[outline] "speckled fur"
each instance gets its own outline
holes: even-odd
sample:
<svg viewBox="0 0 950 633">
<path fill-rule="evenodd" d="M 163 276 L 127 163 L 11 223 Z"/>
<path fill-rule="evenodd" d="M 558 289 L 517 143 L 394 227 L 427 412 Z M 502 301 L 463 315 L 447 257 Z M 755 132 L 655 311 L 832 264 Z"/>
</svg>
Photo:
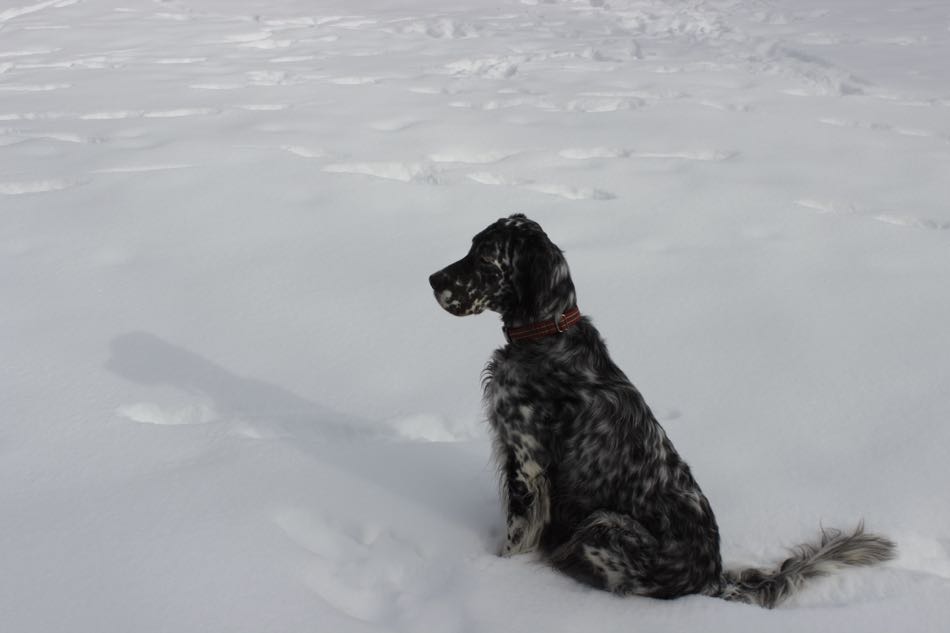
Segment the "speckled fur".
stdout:
<svg viewBox="0 0 950 633">
<path fill-rule="evenodd" d="M 587 317 L 565 332 L 536 341 L 509 344 L 495 351 L 484 373 L 484 400 L 492 431 L 507 518 L 507 533 L 501 556 L 538 551 L 555 567 L 583 582 L 612 592 L 666 598 L 698 593 L 772 607 L 790 594 L 803 580 L 839 566 L 873 564 L 893 556 L 893 543 L 859 529 L 850 535 L 825 531 L 820 545 L 804 546 L 775 571 L 752 570 L 724 571 L 721 564 L 718 527 L 708 501 L 637 389 L 611 359 L 603 341 Z M 519 214 L 498 220 L 475 237 L 470 251 L 464 258 L 429 277 L 441 307 L 458 317 L 490 310 L 500 313 L 507 328 L 553 318 L 576 304 L 575 290 L 564 256 L 536 223 Z"/>
</svg>

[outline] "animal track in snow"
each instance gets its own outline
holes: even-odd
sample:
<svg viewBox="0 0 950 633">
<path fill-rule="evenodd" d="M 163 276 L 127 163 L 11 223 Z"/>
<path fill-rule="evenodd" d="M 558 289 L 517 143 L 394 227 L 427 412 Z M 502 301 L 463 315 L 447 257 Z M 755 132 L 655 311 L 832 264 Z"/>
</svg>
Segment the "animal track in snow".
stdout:
<svg viewBox="0 0 950 633">
<path fill-rule="evenodd" d="M 400 21 L 395 26 L 385 27 L 380 30 L 384 32 L 405 35 L 421 35 L 436 39 L 467 39 L 479 36 L 480 26 L 448 18 L 436 18 L 438 19 L 424 20 Z"/>
<path fill-rule="evenodd" d="M 381 78 L 368 76 L 343 76 L 341 77 L 335 77 L 328 80 L 331 83 L 338 85 L 354 86 L 361 85 L 369 85 L 378 83 Z"/>
<path fill-rule="evenodd" d="M 440 94 L 447 94 L 447 90 L 443 88 L 428 86 L 412 86 L 408 88 L 408 92 L 419 94 L 433 95 Z"/>
<path fill-rule="evenodd" d="M 111 120 L 135 118 L 175 118 L 191 116 L 200 116 L 217 114 L 221 111 L 211 108 L 178 108 L 180 109 L 148 111 L 138 110 L 123 110 L 96 112 L 81 114 L 78 118 L 84 120 Z"/>
<path fill-rule="evenodd" d="M 264 20 L 264 24 L 269 27 L 290 28 L 309 28 L 317 25 L 317 21 L 313 18 L 308 16 L 302 16 L 300 17 L 294 17 L 275 19 L 270 19 Z"/>
<path fill-rule="evenodd" d="M 941 220 L 885 211 L 876 211 L 860 208 L 853 204 L 841 204 L 828 201 L 822 201 L 811 199 L 800 199 L 793 201 L 796 205 L 826 214 L 849 215 L 859 216 L 887 224 L 904 227 L 934 230 L 950 230 L 950 220 Z"/>
<path fill-rule="evenodd" d="M 570 148 L 559 151 L 558 155 L 564 158 L 578 160 L 582 160 L 602 158 L 623 158 L 629 156 L 629 151 L 624 149 L 605 147 L 593 147 L 591 148 Z"/>
<path fill-rule="evenodd" d="M 182 108 L 178 109 L 146 112 L 143 115 L 144 118 L 172 118 L 218 114 L 220 112 L 212 108 Z"/>
<path fill-rule="evenodd" d="M 895 126 L 886 123 L 866 122 L 834 118 L 829 117 L 819 119 L 820 123 L 837 127 L 844 127 L 877 131 L 883 131 L 890 132 L 905 136 L 941 138 L 941 134 L 928 130 Z"/>
<path fill-rule="evenodd" d="M 325 157 L 329 154 L 323 150 L 318 148 L 317 149 L 313 149 L 302 146 L 294 145 L 283 145 L 279 148 L 297 156 L 305 158 L 320 158 Z"/>
<path fill-rule="evenodd" d="M 297 55 L 295 56 L 286 56 L 276 57 L 269 60 L 270 63 L 288 63 L 303 62 L 310 61 L 316 59 L 316 56 L 312 55 Z"/>
<path fill-rule="evenodd" d="M 396 603 L 417 571 L 421 569 L 424 562 L 414 546 L 388 532 L 367 524 L 346 525 L 336 521 L 331 521 L 298 509 L 288 509 L 277 514 L 274 521 L 289 539 L 310 554 L 305 580 L 308 587 L 327 603 L 350 617 L 367 622 L 381 621 L 396 607 Z"/>
<path fill-rule="evenodd" d="M 67 6 L 75 3 L 75 1 L 72 2 L 60 0 L 47 0 L 47 1 L 21 7 L 13 8 L 0 11 L 0 25 L 14 18 L 43 10 L 49 7 L 60 6 Z"/>
<path fill-rule="evenodd" d="M 138 118 L 144 116 L 145 111 L 135 110 L 123 110 L 119 111 L 110 111 L 89 113 L 80 115 L 79 118 L 83 120 L 108 120 L 132 118 Z"/>
<path fill-rule="evenodd" d="M 248 87 L 244 84 L 234 83 L 200 83 L 198 84 L 190 84 L 189 87 L 194 89 L 207 90 L 233 90 Z"/>
<path fill-rule="evenodd" d="M 294 75 L 284 71 L 249 71 L 245 73 L 248 79 L 248 86 L 274 86 L 293 85 L 301 83 L 302 79 Z"/>
<path fill-rule="evenodd" d="M 27 49 L 15 51 L 6 51 L 0 52 L 0 59 L 7 58 L 27 57 L 41 55 L 46 55 L 61 51 L 61 48 L 42 48 L 38 49 Z"/>
<path fill-rule="evenodd" d="M 369 26 L 374 26 L 378 24 L 378 20 L 371 18 L 358 18 L 354 19 L 347 19 L 330 24 L 332 27 L 348 29 L 349 30 L 359 30 Z"/>
<path fill-rule="evenodd" d="M 662 152 L 640 152 L 634 151 L 629 153 L 628 157 L 632 158 L 657 159 L 675 159 L 697 161 L 723 161 L 736 156 L 738 152 L 725 150 L 683 150 L 685 151 Z"/>
<path fill-rule="evenodd" d="M 560 197 L 570 200 L 611 200 L 617 196 L 609 192 L 593 188 L 585 187 L 576 187 L 562 184 L 529 182 L 520 186 L 526 189 L 537 192 Z"/>
<path fill-rule="evenodd" d="M 736 151 L 718 150 L 687 150 L 664 152 L 656 152 L 636 151 L 628 149 L 604 147 L 594 147 L 592 148 L 570 148 L 559 151 L 558 155 L 564 158 L 580 160 L 599 158 L 630 158 L 653 159 L 672 159 L 696 161 L 724 161 L 737 155 Z"/>
<path fill-rule="evenodd" d="M 520 152 L 498 150 L 481 152 L 465 150 L 445 150 L 437 153 L 430 154 L 428 159 L 436 163 L 488 164 L 499 162 L 518 154 Z"/>
<path fill-rule="evenodd" d="M 361 163 L 338 163 L 325 166 L 322 170 L 329 173 L 363 175 L 388 180 L 429 184 L 439 184 L 439 178 L 437 173 L 431 165 L 424 163 L 383 162 L 365 162 Z"/>
<path fill-rule="evenodd" d="M 0 182 L 0 194 L 5 195 L 17 195 L 43 193 L 63 190 L 72 188 L 86 183 L 88 181 L 82 180 L 70 179 L 50 179 L 48 180 L 9 182 Z"/>
<path fill-rule="evenodd" d="M 950 230 L 950 220 L 938 220 L 905 215 L 897 215 L 889 213 L 881 213 L 870 216 L 877 221 L 898 226 L 913 228 L 921 228 L 935 230 Z"/>
<path fill-rule="evenodd" d="M 530 106 L 549 111 L 561 111 L 561 108 L 547 100 L 536 98 L 528 98 L 519 97 L 507 99 L 491 99 L 479 104 L 474 103 L 470 101 L 460 100 L 451 101 L 448 105 L 455 108 L 478 109 L 489 111 L 518 107 L 523 105 Z"/>
<path fill-rule="evenodd" d="M 234 106 L 237 108 L 250 111 L 279 111 L 288 109 L 290 106 L 286 104 L 242 104 Z"/>
<path fill-rule="evenodd" d="M 205 404 L 192 404 L 179 407 L 165 407 L 152 403 L 144 402 L 121 406 L 116 411 L 119 416 L 138 423 L 162 425 L 182 425 L 205 424 L 217 420 L 217 414 L 212 406 Z"/>
<path fill-rule="evenodd" d="M 243 33 L 226 36 L 214 43 L 236 43 L 240 44 L 259 41 L 270 38 L 273 35 L 268 31 L 254 31 L 256 32 Z"/>
<path fill-rule="evenodd" d="M 92 173 L 99 173 L 103 174 L 114 173 L 144 173 L 148 172 L 172 170 L 192 167 L 195 165 L 189 164 L 155 164 L 153 165 L 123 166 L 94 170 Z"/>
<path fill-rule="evenodd" d="M 805 81 L 809 87 L 793 88 L 782 90 L 786 94 L 797 96 L 822 96 L 829 95 L 836 96 L 863 95 L 870 85 L 868 81 L 847 72 L 821 57 L 792 48 L 781 42 L 765 42 L 760 44 L 756 53 L 749 58 L 750 62 L 761 71 L 770 74 L 783 74 L 792 76 Z"/>
<path fill-rule="evenodd" d="M 461 428 L 458 424 L 452 425 L 442 416 L 430 414 L 416 414 L 387 420 L 385 424 L 393 428 L 397 435 L 410 441 L 437 442 L 457 442 L 472 439 L 473 435 L 470 429 Z"/>
<path fill-rule="evenodd" d="M 294 44 L 295 44 L 295 40 L 282 40 L 266 39 L 247 43 L 240 46 L 247 48 L 268 49 L 268 50 L 288 48 Z"/>
<path fill-rule="evenodd" d="M 152 63 L 163 65 L 181 65 L 198 63 L 207 61 L 208 57 L 193 57 L 191 58 L 164 58 L 156 60 Z"/>
<path fill-rule="evenodd" d="M 638 108 L 643 106 L 645 102 L 641 99 L 627 98 L 582 98 L 568 101 L 564 107 L 564 111 L 573 112 L 598 113 L 613 112 Z"/>
<path fill-rule="evenodd" d="M 553 183 L 544 183 L 528 180 L 520 180 L 510 179 L 502 175 L 488 172 L 473 172 L 466 177 L 480 184 L 512 186 L 522 188 L 527 190 L 572 200 L 608 200 L 615 199 L 615 195 L 609 192 L 594 188 L 573 186 Z"/>
<path fill-rule="evenodd" d="M 748 112 L 752 110 L 751 106 L 747 104 L 729 103 L 705 99 L 702 99 L 695 102 L 699 105 L 711 108 L 718 110 L 734 112 Z"/>
<path fill-rule="evenodd" d="M 369 127 L 379 131 L 394 132 L 405 130 L 424 122 L 418 118 L 405 116 L 376 121 L 369 124 Z"/>
<path fill-rule="evenodd" d="M 499 57 L 467 58 L 446 64 L 444 68 L 448 74 L 459 77 L 467 77 L 471 76 L 489 79 L 504 79 L 512 77 L 517 74 L 519 65 L 527 58 L 517 57 Z"/>
<path fill-rule="evenodd" d="M 12 139 L 12 142 L 5 144 L 11 144 L 31 139 L 50 140 L 68 143 L 96 143 L 101 142 L 101 139 L 95 138 L 84 137 L 77 134 L 65 132 L 24 132 L 17 130 L 0 130 L 0 139 L 6 136 Z"/>
<path fill-rule="evenodd" d="M 488 172 L 474 172 L 467 175 L 469 179 L 480 184 L 491 185 L 507 185 L 516 186 L 523 183 L 521 181 L 511 180 L 499 174 Z"/>
<path fill-rule="evenodd" d="M 188 21 L 192 19 L 192 16 L 186 13 L 159 12 L 152 14 L 152 17 L 156 19 L 168 20 L 182 22 Z"/>
<path fill-rule="evenodd" d="M 0 85 L 0 91 L 15 92 L 45 92 L 66 89 L 72 87 L 72 85 L 67 83 L 53 83 L 49 84 L 14 84 Z"/>
</svg>

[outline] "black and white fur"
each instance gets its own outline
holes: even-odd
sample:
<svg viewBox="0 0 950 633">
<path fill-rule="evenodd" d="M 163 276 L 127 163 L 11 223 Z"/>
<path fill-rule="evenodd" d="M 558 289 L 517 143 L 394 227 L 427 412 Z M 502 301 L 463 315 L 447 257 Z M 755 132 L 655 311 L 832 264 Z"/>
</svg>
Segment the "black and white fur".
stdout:
<svg viewBox="0 0 950 633">
<path fill-rule="evenodd" d="M 595 327 L 586 317 L 565 332 L 536 341 L 510 343 L 494 352 L 484 374 L 484 396 L 501 476 L 508 528 L 501 556 L 537 551 L 556 568 L 585 583 L 614 592 L 666 598 L 698 593 L 773 608 L 809 578 L 824 574 L 836 567 L 870 565 L 893 558 L 895 545 L 886 538 L 865 533 L 861 526 L 849 534 L 826 529 L 817 543 L 802 546 L 775 570 L 722 570 L 718 527 L 708 501 L 637 389 L 612 361 Z M 564 256 L 536 223 L 519 214 L 499 220 L 474 237 L 469 254 L 429 278 L 437 300 L 445 310 L 460 317 L 488 310 L 500 313 L 506 327 L 527 325 L 556 317 L 576 304 L 575 290 Z"/>
</svg>

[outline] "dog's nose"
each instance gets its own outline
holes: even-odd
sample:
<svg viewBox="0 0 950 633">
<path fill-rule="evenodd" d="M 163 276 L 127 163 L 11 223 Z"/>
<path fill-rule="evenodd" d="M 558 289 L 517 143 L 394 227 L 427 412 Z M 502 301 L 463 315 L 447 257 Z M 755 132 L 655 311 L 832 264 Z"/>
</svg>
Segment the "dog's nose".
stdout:
<svg viewBox="0 0 950 633">
<path fill-rule="evenodd" d="M 438 285 L 439 281 L 440 271 L 429 276 L 429 280 L 430 286 L 435 290 L 439 290 Z"/>
</svg>

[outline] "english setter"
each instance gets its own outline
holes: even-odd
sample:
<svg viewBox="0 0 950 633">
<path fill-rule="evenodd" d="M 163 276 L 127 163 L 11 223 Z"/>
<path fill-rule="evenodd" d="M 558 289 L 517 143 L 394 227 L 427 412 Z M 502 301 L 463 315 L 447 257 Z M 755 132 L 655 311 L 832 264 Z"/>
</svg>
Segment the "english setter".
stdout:
<svg viewBox="0 0 950 633">
<path fill-rule="evenodd" d="M 429 277 L 438 304 L 453 315 L 464 316 L 490 310 L 501 314 L 507 345 L 495 351 L 484 373 L 484 396 L 501 477 L 508 528 L 501 556 L 539 551 L 553 566 L 580 581 L 617 593 L 669 598 L 695 593 L 772 607 L 790 595 L 805 580 L 841 566 L 864 566 L 892 559 L 896 547 L 889 539 L 863 532 L 862 525 L 849 534 L 825 529 L 816 543 L 801 546 L 776 569 L 723 570 L 718 527 L 707 499 L 637 389 L 614 363 L 592 322 L 577 311 L 575 290 L 565 258 L 536 222 L 518 214 L 500 219 L 475 236 L 466 256 Z"/>
</svg>

